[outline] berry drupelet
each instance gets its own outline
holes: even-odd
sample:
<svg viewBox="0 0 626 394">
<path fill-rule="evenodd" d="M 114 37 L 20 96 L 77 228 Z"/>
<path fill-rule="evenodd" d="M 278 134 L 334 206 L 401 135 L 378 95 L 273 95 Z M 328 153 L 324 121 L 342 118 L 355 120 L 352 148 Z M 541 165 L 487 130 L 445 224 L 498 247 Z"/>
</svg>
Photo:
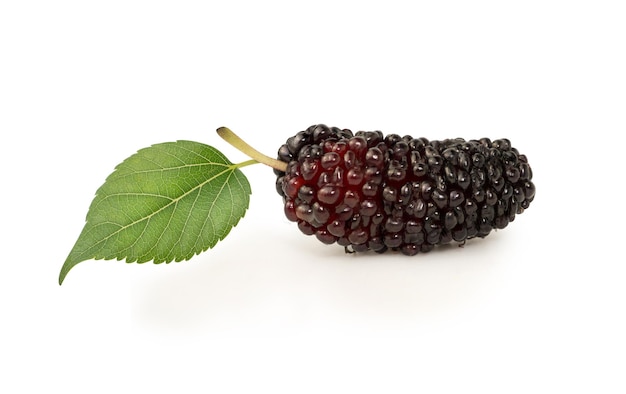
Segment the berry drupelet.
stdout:
<svg viewBox="0 0 626 394">
<path fill-rule="evenodd" d="M 314 125 L 290 138 L 278 151 L 278 159 L 288 164 L 285 172 L 277 170 L 277 191 L 283 197 L 285 216 L 296 223 L 304 234 L 314 235 L 322 242 L 328 244 L 336 243 L 357 252 L 371 250 L 380 253 L 390 250 L 398 250 L 407 255 L 430 251 L 436 245 L 486 236 L 494 229 L 503 229 L 530 205 L 535 195 L 532 173 L 526 157 L 513 148 L 508 139 L 490 140 L 486 138 L 478 140 L 449 139 L 436 141 L 393 134 L 385 136 L 379 131 L 360 131 L 354 134 L 350 130 L 322 125 Z"/>
</svg>

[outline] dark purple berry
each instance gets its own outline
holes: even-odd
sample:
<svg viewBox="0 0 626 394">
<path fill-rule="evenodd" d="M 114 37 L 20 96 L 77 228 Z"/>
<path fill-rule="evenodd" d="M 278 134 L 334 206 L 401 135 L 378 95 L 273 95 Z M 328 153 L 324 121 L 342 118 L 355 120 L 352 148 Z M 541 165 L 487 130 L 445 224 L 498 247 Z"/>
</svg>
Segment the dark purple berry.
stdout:
<svg viewBox="0 0 626 394">
<path fill-rule="evenodd" d="M 462 243 L 471 238 L 484 237 L 495 229 L 503 229 L 530 205 L 536 195 L 536 191 L 527 157 L 518 153 L 508 139 L 491 140 L 487 138 L 467 141 L 459 138 L 436 141 L 393 134 L 385 136 L 379 131 L 360 131 L 354 134 L 349 130 L 321 125 L 315 125 L 290 137 L 278 151 L 278 160 L 288 163 L 286 172 L 277 171 L 277 190 L 284 200 L 284 211 L 288 220 L 296 222 L 303 234 L 314 235 L 322 242 L 328 244 L 336 243 L 354 252 L 373 251 L 380 253 L 393 249 L 409 256 L 430 251 L 434 246 L 454 241 Z"/>
</svg>

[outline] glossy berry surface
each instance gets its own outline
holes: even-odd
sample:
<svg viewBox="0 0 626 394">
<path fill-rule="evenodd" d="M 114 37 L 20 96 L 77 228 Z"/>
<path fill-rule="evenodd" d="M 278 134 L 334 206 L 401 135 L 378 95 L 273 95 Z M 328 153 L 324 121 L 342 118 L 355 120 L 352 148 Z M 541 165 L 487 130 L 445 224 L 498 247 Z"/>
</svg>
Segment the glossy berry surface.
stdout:
<svg viewBox="0 0 626 394">
<path fill-rule="evenodd" d="M 283 197 L 285 215 L 291 221 L 296 222 L 303 234 L 314 235 L 322 242 L 328 244 L 337 243 L 357 252 L 372 250 L 380 253 L 390 250 L 398 250 L 407 255 L 430 251 L 434 246 L 488 235 L 492 230 L 504 228 L 529 206 L 535 195 L 532 173 L 526 157 L 513 148 L 507 139 L 492 140 L 485 138 L 479 140 L 449 139 L 436 141 L 393 134 L 385 136 L 379 131 L 360 131 L 353 134 L 350 130 L 320 125 L 314 125 L 290 138 L 278 151 L 278 159 L 288 164 L 286 172 L 277 171 L 277 192 Z"/>
</svg>

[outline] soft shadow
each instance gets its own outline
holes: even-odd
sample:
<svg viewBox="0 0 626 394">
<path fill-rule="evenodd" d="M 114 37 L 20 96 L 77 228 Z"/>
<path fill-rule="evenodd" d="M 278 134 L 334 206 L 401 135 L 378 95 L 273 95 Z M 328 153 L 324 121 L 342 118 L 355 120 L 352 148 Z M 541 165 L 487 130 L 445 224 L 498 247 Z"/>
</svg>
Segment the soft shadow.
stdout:
<svg viewBox="0 0 626 394">
<path fill-rule="evenodd" d="M 286 234 L 281 244 L 271 248 L 265 238 L 247 243 L 245 247 L 236 244 L 248 235 L 244 233 L 219 249 L 210 251 L 187 262 L 165 266 L 156 266 L 147 278 L 144 271 L 135 278 L 133 288 L 133 322 L 142 329 L 179 334 L 230 333 L 249 335 L 281 335 L 288 331 L 301 332 L 316 328 L 320 329 L 347 328 L 364 325 L 383 329 L 432 321 L 469 310 L 496 286 L 493 276 L 505 246 L 497 233 L 482 240 L 471 240 L 461 247 L 456 244 L 437 248 L 431 252 L 411 257 L 393 253 L 346 254 L 338 245 L 324 246 L 311 237 L 305 237 L 300 234 Z"/>
</svg>

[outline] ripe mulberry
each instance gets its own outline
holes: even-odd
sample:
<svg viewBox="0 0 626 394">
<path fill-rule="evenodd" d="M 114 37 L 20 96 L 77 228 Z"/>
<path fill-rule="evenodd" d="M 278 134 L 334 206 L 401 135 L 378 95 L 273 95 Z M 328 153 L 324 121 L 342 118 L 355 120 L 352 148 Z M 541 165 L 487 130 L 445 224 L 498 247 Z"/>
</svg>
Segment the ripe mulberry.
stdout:
<svg viewBox="0 0 626 394">
<path fill-rule="evenodd" d="M 532 172 L 525 155 L 519 154 L 507 139 L 492 140 L 485 138 L 479 140 L 449 139 L 436 141 L 393 134 L 385 136 L 379 131 L 360 131 L 354 134 L 350 130 L 322 125 L 314 125 L 288 139 L 278 152 L 278 159 L 288 164 L 286 172 L 275 170 L 277 177 L 276 189 L 283 198 L 285 215 L 291 221 L 296 222 L 303 234 L 314 235 L 322 242 L 328 244 L 336 243 L 357 252 L 371 250 L 380 253 L 390 250 L 398 250 L 407 255 L 430 251 L 437 245 L 486 236 L 494 229 L 503 229 L 530 205 L 535 195 L 535 185 L 531 182 Z"/>
</svg>

